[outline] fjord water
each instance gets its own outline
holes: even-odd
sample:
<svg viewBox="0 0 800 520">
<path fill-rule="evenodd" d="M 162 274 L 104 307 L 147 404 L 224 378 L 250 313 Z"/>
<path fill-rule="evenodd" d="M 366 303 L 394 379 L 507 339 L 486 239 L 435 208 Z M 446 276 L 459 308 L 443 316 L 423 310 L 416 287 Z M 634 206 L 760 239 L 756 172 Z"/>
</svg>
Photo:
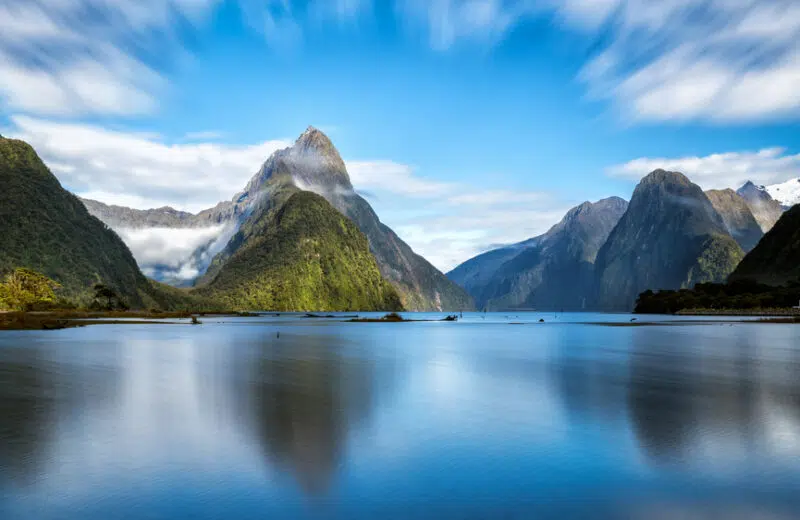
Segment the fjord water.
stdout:
<svg viewBox="0 0 800 520">
<path fill-rule="evenodd" d="M 0 334 L 0 519 L 204 519 L 321 518 L 325 519 L 484 518 L 680 519 L 685 518 L 795 518 L 800 501 L 800 326 L 696 320 L 691 324 L 666 323 L 636 327 L 606 326 L 595 322 L 628 323 L 629 315 L 469 315 L 457 323 L 360 324 L 295 317 L 207 318 L 203 325 L 109 325 L 60 331 L 18 332 Z"/>
</svg>

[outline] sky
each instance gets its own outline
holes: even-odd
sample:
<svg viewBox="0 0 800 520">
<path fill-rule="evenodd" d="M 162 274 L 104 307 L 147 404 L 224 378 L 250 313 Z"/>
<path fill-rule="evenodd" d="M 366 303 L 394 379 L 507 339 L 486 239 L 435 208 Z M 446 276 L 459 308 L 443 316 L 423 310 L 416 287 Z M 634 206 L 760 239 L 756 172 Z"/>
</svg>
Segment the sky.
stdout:
<svg viewBox="0 0 800 520">
<path fill-rule="evenodd" d="M 68 190 L 99 201 L 144 209 L 167 205 L 195 212 L 234 196 L 273 151 L 289 145 L 311 124 L 327 133 L 342 154 L 354 184 L 391 228 L 443 272 L 489 248 L 530 238 L 549 229 L 571 206 L 613 195 L 629 198 L 639 178 L 658 167 L 682 171 L 704 188 L 736 188 L 747 180 L 768 185 L 800 176 L 800 3 L 793 0 L 0 0 L 0 133 L 29 141 Z"/>
</svg>

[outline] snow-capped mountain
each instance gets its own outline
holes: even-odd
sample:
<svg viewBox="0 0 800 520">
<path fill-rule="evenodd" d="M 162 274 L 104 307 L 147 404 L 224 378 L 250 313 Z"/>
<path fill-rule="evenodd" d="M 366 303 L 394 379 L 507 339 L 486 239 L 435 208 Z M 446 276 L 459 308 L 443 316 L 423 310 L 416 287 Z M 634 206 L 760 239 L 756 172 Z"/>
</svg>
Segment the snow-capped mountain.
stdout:
<svg viewBox="0 0 800 520">
<path fill-rule="evenodd" d="M 800 203 L 800 178 L 796 178 L 782 183 L 763 187 L 764 189 L 771 197 L 779 202 L 786 207 L 790 207 Z"/>
</svg>

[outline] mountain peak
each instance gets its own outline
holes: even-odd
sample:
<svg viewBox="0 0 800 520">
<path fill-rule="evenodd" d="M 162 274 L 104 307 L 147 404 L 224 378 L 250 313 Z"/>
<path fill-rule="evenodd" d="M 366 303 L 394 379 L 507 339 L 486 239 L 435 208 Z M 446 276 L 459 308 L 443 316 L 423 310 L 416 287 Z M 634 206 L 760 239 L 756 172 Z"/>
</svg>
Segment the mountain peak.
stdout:
<svg viewBox="0 0 800 520">
<path fill-rule="evenodd" d="M 656 169 L 641 180 L 641 184 L 656 184 L 671 183 L 683 185 L 689 185 L 693 183 L 683 174 L 679 172 L 668 171 L 661 169 Z"/>
<path fill-rule="evenodd" d="M 334 153 L 338 154 L 335 147 L 329 137 L 324 133 L 313 126 L 309 126 L 300 136 L 294 145 L 295 149 L 305 152 L 312 150 L 324 154 Z"/>
</svg>

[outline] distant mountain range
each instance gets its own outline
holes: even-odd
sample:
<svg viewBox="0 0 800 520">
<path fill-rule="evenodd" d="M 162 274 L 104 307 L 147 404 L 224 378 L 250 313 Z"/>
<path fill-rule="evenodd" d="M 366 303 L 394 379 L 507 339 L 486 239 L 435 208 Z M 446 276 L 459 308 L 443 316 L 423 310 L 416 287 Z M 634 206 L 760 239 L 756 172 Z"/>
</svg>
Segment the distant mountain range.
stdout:
<svg viewBox="0 0 800 520">
<path fill-rule="evenodd" d="M 571 310 L 581 310 L 588 305 L 586 287 L 591 287 L 594 275 L 594 265 L 598 251 L 627 209 L 628 203 L 621 198 L 613 197 L 593 203 L 586 202 L 570 210 L 564 219 L 542 236 L 517 244 L 489 252 L 474 258 L 451 271 L 448 276 L 467 289 L 474 298 L 479 308 L 494 309 L 525 308 L 549 308 Z"/>
<path fill-rule="evenodd" d="M 777 244 L 771 248 L 759 243 L 766 232 L 776 225 L 786 208 L 772 197 L 773 187 L 759 187 L 749 182 L 737 190 L 711 190 L 705 193 L 681 173 L 656 170 L 644 178 L 637 187 L 629 204 L 619 199 L 608 199 L 592 204 L 587 202 L 571 210 L 562 222 L 541 236 L 484 253 L 463 263 L 447 275 L 471 293 L 479 308 L 491 310 L 535 309 L 544 310 L 631 310 L 640 292 L 648 290 L 689 288 L 700 282 L 724 282 L 749 251 L 753 250 L 737 272 L 757 264 L 762 271 L 761 280 L 785 281 L 795 275 L 790 263 L 779 265 L 779 258 L 797 258 L 784 251 L 799 242 L 785 232 L 780 235 L 787 239 L 782 256 L 776 256 Z M 741 276 L 753 276 L 754 268 Z"/>
</svg>

